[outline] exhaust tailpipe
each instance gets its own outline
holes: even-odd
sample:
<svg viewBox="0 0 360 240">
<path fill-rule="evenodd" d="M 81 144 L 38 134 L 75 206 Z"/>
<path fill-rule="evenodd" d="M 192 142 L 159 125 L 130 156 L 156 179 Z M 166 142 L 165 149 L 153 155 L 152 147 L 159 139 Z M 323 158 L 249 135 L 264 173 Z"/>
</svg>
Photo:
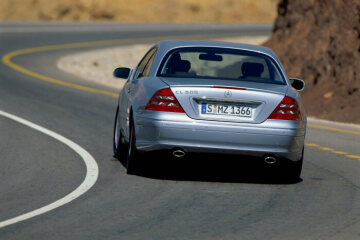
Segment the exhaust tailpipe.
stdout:
<svg viewBox="0 0 360 240">
<path fill-rule="evenodd" d="M 266 157 L 265 156 L 264 161 L 265 163 L 271 165 L 276 163 L 277 161 L 278 160 L 274 157 L 270 156 Z"/>
<path fill-rule="evenodd" d="M 187 154 L 181 149 L 177 149 L 172 152 L 173 156 L 177 158 L 181 158 L 185 156 Z"/>
</svg>

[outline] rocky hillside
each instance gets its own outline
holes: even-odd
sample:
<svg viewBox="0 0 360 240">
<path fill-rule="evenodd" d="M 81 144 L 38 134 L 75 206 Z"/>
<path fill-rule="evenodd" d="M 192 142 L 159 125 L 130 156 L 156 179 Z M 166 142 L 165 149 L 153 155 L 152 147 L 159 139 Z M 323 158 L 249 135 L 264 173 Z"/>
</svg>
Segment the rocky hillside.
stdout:
<svg viewBox="0 0 360 240">
<path fill-rule="evenodd" d="M 360 0 L 281 0 L 278 5 L 278 16 L 275 22 L 272 38 L 264 44 L 273 49 L 280 58 L 290 77 L 297 77 L 305 80 L 307 85 L 302 95 L 308 115 L 338 121 L 360 123 Z"/>
<path fill-rule="evenodd" d="M 278 0 L 206 0 L 101 0 L 0 0 L 0 20 L 29 20 L 36 21 L 40 20 L 73 21 L 93 21 L 97 20 L 108 21 L 133 22 L 182 22 L 219 23 L 272 23 L 276 16 L 276 8 Z"/>
</svg>

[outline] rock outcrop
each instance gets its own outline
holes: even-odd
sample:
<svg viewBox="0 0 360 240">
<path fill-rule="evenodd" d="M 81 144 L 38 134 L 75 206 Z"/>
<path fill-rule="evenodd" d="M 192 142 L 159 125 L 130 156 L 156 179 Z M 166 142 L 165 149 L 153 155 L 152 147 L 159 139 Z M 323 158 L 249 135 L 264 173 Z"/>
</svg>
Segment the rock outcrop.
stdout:
<svg viewBox="0 0 360 240">
<path fill-rule="evenodd" d="M 306 83 L 306 89 L 302 94 L 303 99 L 308 115 L 335 121 L 360 123 L 360 0 L 280 0 L 278 7 L 278 15 L 274 27 L 272 37 L 264 45 L 273 49 L 281 60 L 289 76 L 304 79 Z"/>
</svg>

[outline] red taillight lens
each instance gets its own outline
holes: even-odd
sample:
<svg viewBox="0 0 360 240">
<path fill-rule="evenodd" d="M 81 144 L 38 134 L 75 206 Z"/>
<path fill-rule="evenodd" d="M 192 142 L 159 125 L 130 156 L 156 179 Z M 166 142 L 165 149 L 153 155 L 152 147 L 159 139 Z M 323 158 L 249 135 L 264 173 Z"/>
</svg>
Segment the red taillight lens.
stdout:
<svg viewBox="0 0 360 240">
<path fill-rule="evenodd" d="M 281 102 L 269 117 L 268 119 L 290 120 L 299 120 L 300 118 L 300 110 L 297 103 L 293 98 L 286 96 L 285 96 L 283 100 Z"/>
<path fill-rule="evenodd" d="M 145 109 L 148 110 L 158 111 L 173 112 L 184 113 L 184 111 L 173 93 L 170 88 L 166 88 L 158 91 L 153 96 L 148 103 Z"/>
</svg>

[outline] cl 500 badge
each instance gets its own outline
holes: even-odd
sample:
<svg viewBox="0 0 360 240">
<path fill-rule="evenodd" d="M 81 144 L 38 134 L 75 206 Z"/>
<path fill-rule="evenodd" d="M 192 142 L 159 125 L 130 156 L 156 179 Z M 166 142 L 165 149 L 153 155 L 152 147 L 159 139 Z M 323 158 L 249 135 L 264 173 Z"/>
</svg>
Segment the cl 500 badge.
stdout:
<svg viewBox="0 0 360 240">
<path fill-rule="evenodd" d="M 196 90 L 176 90 L 175 93 L 178 94 L 198 94 L 198 91 Z"/>
</svg>

